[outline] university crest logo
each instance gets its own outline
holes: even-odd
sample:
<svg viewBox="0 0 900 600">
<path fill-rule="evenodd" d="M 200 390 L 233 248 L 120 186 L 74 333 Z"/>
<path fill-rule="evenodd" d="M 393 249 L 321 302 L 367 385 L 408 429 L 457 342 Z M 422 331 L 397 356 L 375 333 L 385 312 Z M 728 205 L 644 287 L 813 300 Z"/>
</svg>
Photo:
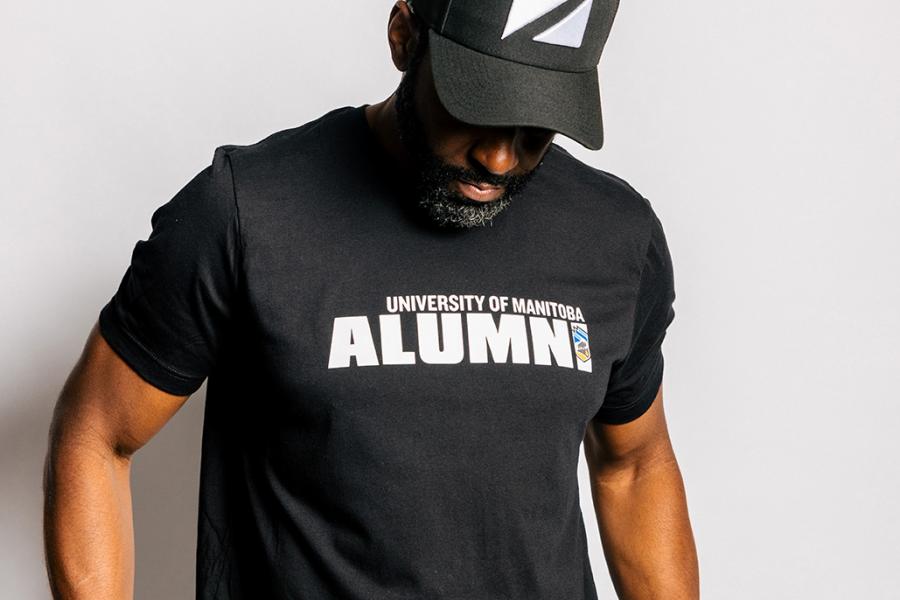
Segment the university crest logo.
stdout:
<svg viewBox="0 0 900 600">
<path fill-rule="evenodd" d="M 583 362 L 588 362 L 591 358 L 588 334 L 584 326 L 577 323 L 571 323 L 571 327 L 572 339 L 574 346 L 576 357 Z"/>
</svg>

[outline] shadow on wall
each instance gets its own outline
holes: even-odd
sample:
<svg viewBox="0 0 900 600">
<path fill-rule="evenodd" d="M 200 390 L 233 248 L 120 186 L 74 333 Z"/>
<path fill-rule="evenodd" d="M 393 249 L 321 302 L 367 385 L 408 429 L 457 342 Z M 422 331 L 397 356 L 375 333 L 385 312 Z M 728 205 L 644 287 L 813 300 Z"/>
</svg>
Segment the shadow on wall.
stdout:
<svg viewBox="0 0 900 600">
<path fill-rule="evenodd" d="M 194 596 L 194 580 L 199 460 L 205 390 L 205 384 L 158 434 L 134 456 L 132 481 L 136 560 L 135 598 L 189 598 Z M 0 425 L 0 532 L 1 578 L 8 596 L 25 599 L 50 597 L 43 562 L 42 519 L 42 477 L 48 430 L 53 407 L 64 382 L 81 349 L 71 356 L 42 357 L 38 375 L 31 381 L 7 381 L 3 387 L 13 397 L 21 398 L 12 410 L 4 411 Z M 63 344 L 59 347 L 69 349 L 71 345 Z"/>
</svg>

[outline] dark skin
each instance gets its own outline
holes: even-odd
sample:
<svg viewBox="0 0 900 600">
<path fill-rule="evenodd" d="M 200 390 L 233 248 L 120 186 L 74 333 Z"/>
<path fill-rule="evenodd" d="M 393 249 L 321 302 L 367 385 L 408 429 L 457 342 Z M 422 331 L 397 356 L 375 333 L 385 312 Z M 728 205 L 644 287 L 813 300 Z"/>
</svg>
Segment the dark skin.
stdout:
<svg viewBox="0 0 900 600">
<path fill-rule="evenodd" d="M 169 421 L 189 397 L 169 394 L 146 382 L 123 361 L 104 340 L 95 321 L 80 358 L 68 378 L 58 400 L 51 426 L 45 472 L 44 535 L 47 567 L 54 599 L 128 600 L 133 597 L 134 557 L 130 472 L 132 457 Z M 660 386 L 654 403 L 644 415 L 626 425 L 607 425 L 593 420 L 587 427 L 584 444 L 597 520 L 608 567 L 619 597 L 625 600 L 691 600 L 699 597 L 698 566 L 681 476 L 668 435 Z M 533 128 L 494 128 L 470 126 L 455 119 L 439 104 L 429 67 L 423 64 L 416 103 L 434 152 L 450 164 L 483 168 L 495 174 L 523 173 L 536 166 L 554 139 L 552 132 Z M 388 36 L 392 59 L 399 70 L 405 71 L 419 32 L 406 4 L 400 0 L 391 11 Z M 411 164 L 394 126 L 394 96 L 366 108 L 367 119 L 387 152 L 405 169 Z"/>
<path fill-rule="evenodd" d="M 80 358 L 66 381 L 54 411 L 45 471 L 44 535 L 47 567 L 54 599 L 129 599 L 133 597 L 134 553 L 130 475 L 132 456 L 156 434 L 187 400 L 187 396 L 174 396 L 156 388 L 141 378 L 114 352 L 101 335 L 95 321 Z"/>
</svg>

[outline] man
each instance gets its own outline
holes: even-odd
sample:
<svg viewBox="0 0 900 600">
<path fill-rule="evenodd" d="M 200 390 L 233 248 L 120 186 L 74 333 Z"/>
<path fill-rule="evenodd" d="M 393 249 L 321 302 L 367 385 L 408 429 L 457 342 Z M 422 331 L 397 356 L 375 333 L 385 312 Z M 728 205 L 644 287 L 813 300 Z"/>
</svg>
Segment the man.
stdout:
<svg viewBox="0 0 900 600">
<path fill-rule="evenodd" d="M 388 32 L 392 61 L 405 74 L 397 91 L 379 104 L 340 108 L 250 146 L 220 146 L 208 166 L 153 215 L 151 237 L 137 244 L 121 285 L 101 314 L 57 404 L 47 462 L 45 535 L 50 583 L 57 598 L 126 598 L 132 596 L 133 562 L 129 468 L 131 458 L 207 378 L 197 556 L 197 597 L 228 599 L 596 599 L 575 473 L 582 440 L 590 468 L 593 499 L 609 569 L 620 598 L 698 598 L 697 564 L 681 478 L 667 433 L 662 405 L 662 339 L 675 313 L 672 267 L 661 224 L 647 201 L 624 182 L 578 161 L 552 141 L 558 131 L 593 149 L 602 145 L 596 66 L 616 8 L 609 0 L 479 1 L 401 0 L 391 10 Z"/>
</svg>

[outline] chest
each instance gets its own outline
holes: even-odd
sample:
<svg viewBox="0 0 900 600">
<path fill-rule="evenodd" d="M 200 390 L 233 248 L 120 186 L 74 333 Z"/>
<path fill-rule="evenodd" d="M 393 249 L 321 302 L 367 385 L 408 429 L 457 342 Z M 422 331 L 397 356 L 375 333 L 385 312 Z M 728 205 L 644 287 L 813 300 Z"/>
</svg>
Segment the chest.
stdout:
<svg viewBox="0 0 900 600">
<path fill-rule="evenodd" d="M 298 222 L 292 236 L 258 236 L 246 270 L 255 354 L 264 371 L 271 411 L 285 421 L 343 423 L 349 420 L 400 422 L 412 415 L 423 415 L 418 421 L 480 422 L 527 414 L 530 421 L 577 430 L 600 408 L 613 360 L 621 357 L 629 341 L 633 282 L 626 271 L 551 231 L 543 237 L 515 235 L 508 229 L 460 235 L 438 235 L 405 226 L 402 221 L 374 217 L 311 225 Z"/>
</svg>

